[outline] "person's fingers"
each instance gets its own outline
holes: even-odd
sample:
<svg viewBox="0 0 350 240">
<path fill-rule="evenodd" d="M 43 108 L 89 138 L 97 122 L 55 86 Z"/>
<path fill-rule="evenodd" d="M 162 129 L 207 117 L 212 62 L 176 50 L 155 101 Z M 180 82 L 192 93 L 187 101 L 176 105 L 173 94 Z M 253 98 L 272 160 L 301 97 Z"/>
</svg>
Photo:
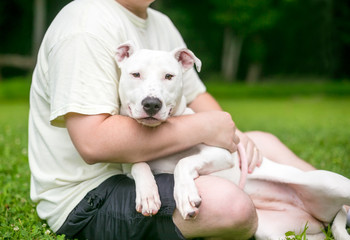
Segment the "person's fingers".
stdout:
<svg viewBox="0 0 350 240">
<path fill-rule="evenodd" d="M 236 144 L 236 145 L 240 143 L 240 139 L 235 133 L 233 136 L 233 143 Z"/>
<path fill-rule="evenodd" d="M 248 141 L 245 147 L 246 153 L 247 162 L 248 166 L 251 164 L 252 159 L 253 149 L 249 141 Z"/>
<path fill-rule="evenodd" d="M 257 165 L 259 158 L 258 153 L 259 155 L 257 148 L 254 146 L 252 149 L 252 154 L 251 158 L 252 157 L 251 161 L 249 165 L 248 172 L 251 173 L 252 173 Z"/>
<path fill-rule="evenodd" d="M 263 159 L 263 157 L 261 151 L 258 149 L 257 148 L 258 160 L 256 166 L 259 167 L 261 166 Z"/>
<path fill-rule="evenodd" d="M 233 153 L 237 151 L 237 144 L 233 142 L 232 142 L 231 146 L 229 150 L 232 154 Z"/>
</svg>

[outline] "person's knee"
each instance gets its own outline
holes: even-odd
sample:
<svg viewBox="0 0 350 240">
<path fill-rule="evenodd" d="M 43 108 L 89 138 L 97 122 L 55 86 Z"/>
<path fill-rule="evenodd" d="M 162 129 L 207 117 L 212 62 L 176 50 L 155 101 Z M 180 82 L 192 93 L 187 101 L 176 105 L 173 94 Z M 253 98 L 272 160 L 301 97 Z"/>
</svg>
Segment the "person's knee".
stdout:
<svg viewBox="0 0 350 240">
<path fill-rule="evenodd" d="M 254 205 L 249 196 L 244 193 L 237 194 L 237 191 L 229 191 L 226 197 L 227 197 L 225 201 L 221 203 L 227 206 L 225 213 L 224 211 L 225 217 L 225 226 L 224 224 L 225 231 L 223 231 L 225 237 L 230 237 L 231 240 L 233 236 L 237 236 L 237 239 L 248 239 L 253 236 L 256 231 L 257 227 L 257 222 L 258 222 L 256 210 Z"/>
<path fill-rule="evenodd" d="M 222 179 L 220 182 L 220 187 L 217 187 L 217 190 L 212 198 L 212 202 L 216 202 L 216 206 L 212 206 L 213 210 L 212 211 L 213 217 L 219 222 L 216 226 L 216 231 L 218 236 L 223 239 L 248 239 L 253 236 L 256 231 L 258 222 L 256 210 L 254 205 L 252 201 L 248 195 L 232 183 L 228 181 Z"/>
<path fill-rule="evenodd" d="M 218 177 L 210 176 L 202 176 L 195 180 L 202 199 L 202 203 L 199 208 L 199 213 L 196 219 L 192 221 L 184 221 L 178 211 L 175 211 L 174 216 L 174 221 L 177 226 L 185 237 L 191 238 L 196 237 L 215 237 L 221 239 L 248 239 L 253 236 L 257 228 L 257 214 L 253 203 L 249 196 L 230 181 Z"/>
</svg>

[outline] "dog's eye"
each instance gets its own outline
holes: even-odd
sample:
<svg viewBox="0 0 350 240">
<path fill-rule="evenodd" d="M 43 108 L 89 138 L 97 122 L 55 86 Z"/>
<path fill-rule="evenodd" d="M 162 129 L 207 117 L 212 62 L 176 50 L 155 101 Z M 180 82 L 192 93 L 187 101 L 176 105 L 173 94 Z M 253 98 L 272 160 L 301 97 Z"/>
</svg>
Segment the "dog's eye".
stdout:
<svg viewBox="0 0 350 240">
<path fill-rule="evenodd" d="M 171 74 L 166 74 L 165 77 L 165 79 L 170 80 L 175 76 Z"/>
<path fill-rule="evenodd" d="M 140 78 L 140 73 L 136 72 L 137 73 L 131 73 L 131 75 L 135 78 Z"/>
</svg>

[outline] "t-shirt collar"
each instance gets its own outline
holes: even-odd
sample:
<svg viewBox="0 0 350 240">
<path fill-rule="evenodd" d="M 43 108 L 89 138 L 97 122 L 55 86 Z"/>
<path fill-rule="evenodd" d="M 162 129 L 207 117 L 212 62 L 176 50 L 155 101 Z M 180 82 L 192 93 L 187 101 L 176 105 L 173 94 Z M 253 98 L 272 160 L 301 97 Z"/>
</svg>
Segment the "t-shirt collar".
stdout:
<svg viewBox="0 0 350 240">
<path fill-rule="evenodd" d="M 111 0 L 113 1 L 120 6 L 120 8 L 134 25 L 140 28 L 144 29 L 148 28 L 147 27 L 148 18 L 146 19 L 141 18 L 136 15 L 120 4 L 115 0 Z M 147 8 L 147 13 L 149 16 L 148 10 Z"/>
</svg>

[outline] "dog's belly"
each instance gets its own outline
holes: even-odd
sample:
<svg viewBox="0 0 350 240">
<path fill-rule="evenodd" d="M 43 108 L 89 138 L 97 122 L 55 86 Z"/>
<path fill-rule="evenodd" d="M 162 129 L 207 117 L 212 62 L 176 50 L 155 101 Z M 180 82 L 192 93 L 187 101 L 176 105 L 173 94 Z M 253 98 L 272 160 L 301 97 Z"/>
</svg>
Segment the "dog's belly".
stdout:
<svg viewBox="0 0 350 240">
<path fill-rule="evenodd" d="M 251 197 L 257 210 L 259 221 L 259 229 L 258 234 L 261 234 L 260 238 L 264 240 L 264 234 L 276 233 L 277 235 L 282 236 L 288 231 L 295 231 L 297 234 L 302 232 L 306 224 L 308 225 L 308 234 L 319 233 L 320 229 L 324 227 L 321 222 L 316 219 L 310 214 L 307 211 L 301 199 L 299 198 L 294 189 L 287 184 L 258 180 L 248 180 L 245 190 Z"/>
<path fill-rule="evenodd" d="M 304 205 L 294 190 L 286 184 L 267 181 L 250 179 L 247 183 L 245 190 L 251 197 L 257 207 L 261 207 L 267 209 L 275 210 L 277 211 L 285 209 L 289 206 L 293 206 L 299 208 L 304 209 Z"/>
</svg>

